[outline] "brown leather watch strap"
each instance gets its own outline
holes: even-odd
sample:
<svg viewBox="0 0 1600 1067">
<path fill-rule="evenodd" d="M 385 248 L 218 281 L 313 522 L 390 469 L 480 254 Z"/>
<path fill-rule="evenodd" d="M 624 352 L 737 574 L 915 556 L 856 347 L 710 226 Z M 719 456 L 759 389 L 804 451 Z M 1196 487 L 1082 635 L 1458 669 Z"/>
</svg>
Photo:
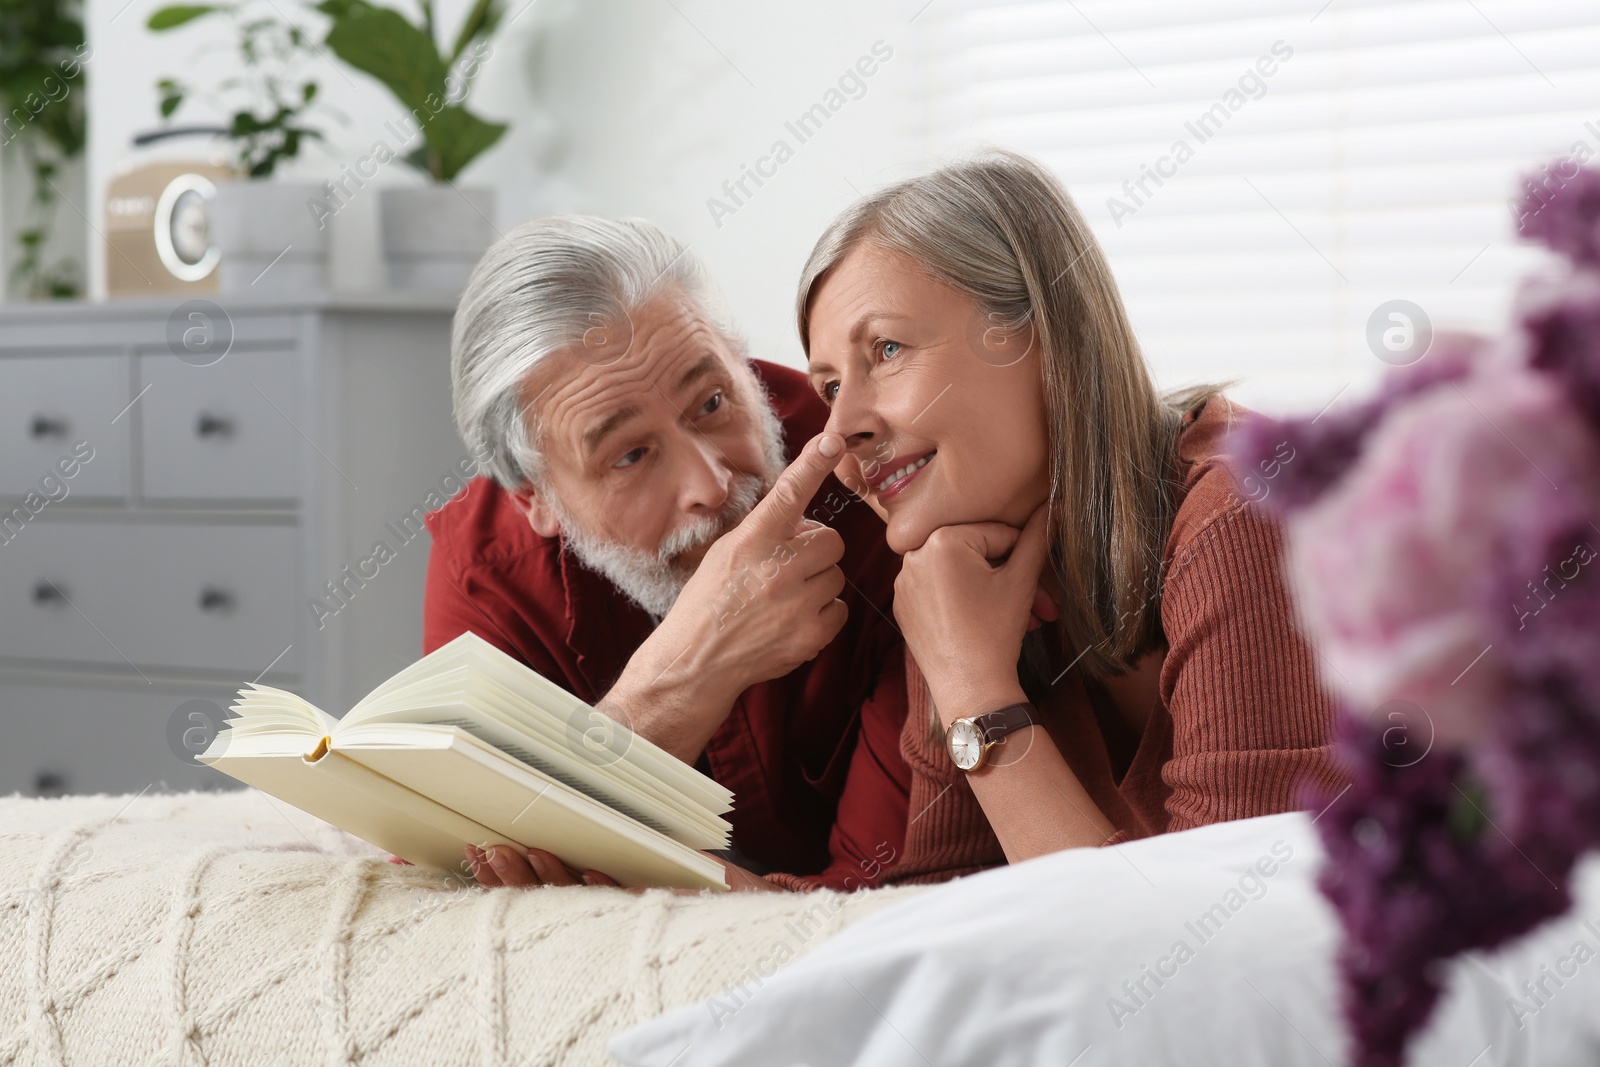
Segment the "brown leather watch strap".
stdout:
<svg viewBox="0 0 1600 1067">
<path fill-rule="evenodd" d="M 974 724 L 978 726 L 986 740 L 991 743 L 999 742 L 1008 734 L 1038 723 L 1037 712 L 1032 703 L 1024 702 L 1011 705 L 974 717 Z"/>
</svg>

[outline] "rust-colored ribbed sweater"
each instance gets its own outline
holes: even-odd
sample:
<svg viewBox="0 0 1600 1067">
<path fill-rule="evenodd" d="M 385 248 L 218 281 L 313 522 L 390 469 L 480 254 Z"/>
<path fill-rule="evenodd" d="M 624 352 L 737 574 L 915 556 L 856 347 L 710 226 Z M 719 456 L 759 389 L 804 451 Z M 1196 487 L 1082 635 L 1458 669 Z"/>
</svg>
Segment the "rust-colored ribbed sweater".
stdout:
<svg viewBox="0 0 1600 1067">
<path fill-rule="evenodd" d="M 1075 668 L 1063 670 L 1039 708 L 1041 719 L 1066 761 L 1117 831 L 1109 843 L 1207 824 L 1296 809 L 1304 782 L 1337 788 L 1343 783 L 1330 746 L 1334 704 L 1318 679 L 1317 655 L 1297 629 L 1282 569 L 1282 542 L 1275 521 L 1246 499 L 1220 452 L 1223 435 L 1246 410 L 1221 396 L 1186 418 L 1177 446 L 1185 490 L 1166 545 L 1161 620 L 1166 641 L 1133 674 L 1099 684 Z M 972 788 L 929 730 L 932 715 L 925 679 L 907 652 L 908 711 L 899 748 L 912 770 L 905 849 L 883 880 L 892 883 L 936 882 L 1007 862 Z"/>
</svg>

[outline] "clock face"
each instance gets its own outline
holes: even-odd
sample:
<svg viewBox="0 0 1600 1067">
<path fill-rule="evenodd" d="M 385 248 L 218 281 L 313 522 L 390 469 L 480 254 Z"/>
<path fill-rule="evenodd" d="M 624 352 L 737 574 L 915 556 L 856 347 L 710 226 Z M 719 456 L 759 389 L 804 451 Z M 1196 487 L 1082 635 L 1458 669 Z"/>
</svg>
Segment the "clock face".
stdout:
<svg viewBox="0 0 1600 1067">
<path fill-rule="evenodd" d="M 177 258 L 191 267 L 199 264 L 211 246 L 210 231 L 209 206 L 203 194 L 196 189 L 188 189 L 180 194 L 173 205 L 170 222 L 171 243 Z"/>
<path fill-rule="evenodd" d="M 975 769 L 982 761 L 984 749 L 984 739 L 978 727 L 970 721 L 962 719 L 953 723 L 947 734 L 947 745 L 951 758 L 958 768 L 965 771 Z"/>
<path fill-rule="evenodd" d="M 197 281 L 209 275 L 218 263 L 221 254 L 211 234 L 211 212 L 216 190 L 214 184 L 202 175 L 189 173 L 176 176 L 163 191 L 157 203 L 153 221 L 155 242 L 160 262 L 175 277 L 184 281 Z"/>
</svg>

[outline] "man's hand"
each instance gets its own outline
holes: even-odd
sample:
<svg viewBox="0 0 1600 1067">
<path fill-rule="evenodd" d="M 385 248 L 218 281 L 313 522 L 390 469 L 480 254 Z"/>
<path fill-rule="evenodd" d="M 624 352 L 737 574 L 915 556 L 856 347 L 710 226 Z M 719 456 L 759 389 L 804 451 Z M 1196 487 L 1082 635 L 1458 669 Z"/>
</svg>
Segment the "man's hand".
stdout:
<svg viewBox="0 0 1600 1067">
<path fill-rule="evenodd" d="M 826 432 L 811 440 L 744 521 L 713 544 L 664 621 L 637 651 L 599 709 L 691 765 L 741 693 L 755 683 L 780 677 L 815 657 L 842 629 L 848 610 L 838 597 L 847 583 L 838 565 L 845 547 L 838 531 L 804 518 L 804 510 L 844 453 L 839 435 Z"/>
<path fill-rule="evenodd" d="M 530 847 L 525 855 L 509 845 L 501 844 L 482 849 L 469 844 L 464 849 L 469 868 L 477 881 L 487 887 L 511 886 L 516 887 L 534 887 L 546 885 L 571 886 L 580 884 L 614 886 L 619 885 L 607 875 L 595 871 L 577 872 L 567 867 L 550 852 Z"/>
<path fill-rule="evenodd" d="M 565 886 L 581 885 L 620 887 L 617 882 L 604 873 L 591 870 L 578 872 L 567 867 L 552 854 L 544 850 L 529 848 L 525 856 L 509 845 L 495 845 L 486 850 L 468 844 L 464 850 L 470 869 L 478 882 L 487 887 L 505 886 L 531 888 L 548 885 Z M 721 858 L 713 856 L 724 868 L 726 880 L 731 891 L 783 891 L 780 887 L 753 873 Z M 678 894 L 698 894 L 701 890 L 677 889 Z"/>
</svg>

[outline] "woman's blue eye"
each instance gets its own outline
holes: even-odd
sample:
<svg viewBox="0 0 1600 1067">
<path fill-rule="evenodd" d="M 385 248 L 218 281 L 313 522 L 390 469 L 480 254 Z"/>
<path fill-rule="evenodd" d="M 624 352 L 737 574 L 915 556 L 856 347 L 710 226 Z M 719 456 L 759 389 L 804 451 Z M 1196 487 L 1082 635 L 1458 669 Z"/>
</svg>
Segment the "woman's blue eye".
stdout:
<svg viewBox="0 0 1600 1067">
<path fill-rule="evenodd" d="M 886 360 L 893 359 L 903 347 L 901 343 L 893 341 L 883 341 L 880 350 L 882 357 Z"/>
<path fill-rule="evenodd" d="M 830 404 L 837 398 L 840 386 L 839 381 L 830 381 L 824 384 L 821 393 L 823 399 Z"/>
<path fill-rule="evenodd" d="M 644 450 L 643 448 L 636 448 L 626 453 L 614 464 L 614 468 L 623 468 L 630 466 L 639 461 L 642 457 Z"/>
</svg>

